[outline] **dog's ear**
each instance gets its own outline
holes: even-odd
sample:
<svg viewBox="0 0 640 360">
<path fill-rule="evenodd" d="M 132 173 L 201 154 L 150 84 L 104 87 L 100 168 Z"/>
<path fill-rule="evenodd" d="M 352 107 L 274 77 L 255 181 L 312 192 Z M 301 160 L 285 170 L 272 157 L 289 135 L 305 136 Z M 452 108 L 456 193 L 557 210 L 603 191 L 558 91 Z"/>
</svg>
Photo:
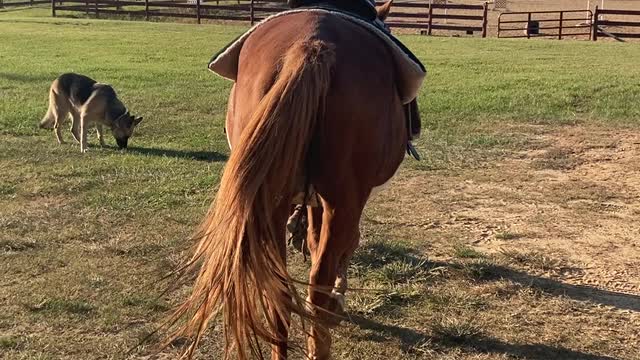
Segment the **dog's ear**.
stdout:
<svg viewBox="0 0 640 360">
<path fill-rule="evenodd" d="M 139 118 L 135 118 L 133 122 L 133 126 L 137 126 L 143 119 L 143 117 L 137 117 Z"/>
</svg>

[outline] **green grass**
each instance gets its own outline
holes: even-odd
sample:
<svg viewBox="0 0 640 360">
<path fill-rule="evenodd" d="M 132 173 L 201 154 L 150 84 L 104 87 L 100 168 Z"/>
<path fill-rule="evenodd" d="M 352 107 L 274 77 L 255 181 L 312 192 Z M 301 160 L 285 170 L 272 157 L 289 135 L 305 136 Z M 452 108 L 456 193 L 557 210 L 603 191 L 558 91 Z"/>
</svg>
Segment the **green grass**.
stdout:
<svg viewBox="0 0 640 360">
<path fill-rule="evenodd" d="M 408 46 L 418 54 L 431 72 L 421 98 L 429 124 L 488 120 L 516 120 L 537 123 L 569 123 L 588 120 L 609 120 L 638 122 L 640 112 L 639 107 L 627 104 L 637 103 L 640 98 L 640 88 L 635 80 L 640 71 L 632 59 L 640 54 L 637 44 L 594 43 L 586 41 L 531 41 L 487 39 L 483 40 L 439 38 L 426 40 L 419 36 L 409 36 L 404 38 Z"/>
<path fill-rule="evenodd" d="M 481 258 L 485 256 L 480 252 L 471 247 L 464 245 L 459 244 L 454 247 L 454 255 L 459 258 Z"/>
<path fill-rule="evenodd" d="M 121 358 L 157 325 L 167 309 L 185 294 L 161 294 L 165 284 L 158 281 L 185 256 L 189 236 L 208 207 L 229 151 L 222 128 L 230 82 L 212 75 L 206 68 L 209 57 L 244 30 L 244 26 L 132 22 L 48 17 L 49 9 L 0 11 L 0 261 L 0 359 L 66 359 Z M 521 147 L 529 141 L 521 132 L 508 130 L 510 126 L 587 122 L 633 126 L 640 120 L 639 47 L 634 44 L 593 43 L 573 41 L 509 41 L 402 36 L 402 40 L 423 60 L 430 72 L 419 99 L 426 135 L 417 143 L 425 158 L 424 162 L 407 162 L 411 171 L 454 170 Z M 453 264 L 433 262 L 425 256 L 427 236 L 405 237 L 365 220 L 362 246 L 350 267 L 353 287 L 371 290 L 351 293 L 348 302 L 353 315 L 371 317 L 370 322 L 357 319 L 335 338 L 338 359 L 457 358 L 474 358 L 475 350 L 450 348 L 450 343 L 481 341 L 486 332 L 472 316 L 481 309 L 501 309 L 520 286 L 500 281 L 500 266 L 471 248 L 457 247 Z M 57 145 L 51 132 L 36 128 L 47 107 L 47 90 L 54 77 L 70 70 L 112 84 L 134 114 L 145 116 L 125 152 L 114 150 L 114 140 L 107 135 L 108 148 L 101 149 L 91 134 L 89 153 L 81 155 L 76 144 Z M 509 262 L 547 268 L 556 263 L 514 254 Z M 545 297 L 522 292 L 522 303 L 544 305 Z M 290 262 L 301 280 L 308 265 L 295 256 Z M 219 350 L 218 337 L 205 343 L 205 351 Z M 451 255 L 451 243 L 441 251 Z"/>
<path fill-rule="evenodd" d="M 82 300 L 64 299 L 49 299 L 38 304 L 31 306 L 29 306 L 29 310 L 36 312 L 63 313 L 81 315 L 85 315 L 90 313 L 95 309 L 92 305 Z"/>
<path fill-rule="evenodd" d="M 523 237 L 523 235 L 521 234 L 509 231 L 500 231 L 495 234 L 496 239 L 503 240 L 514 240 Z"/>
<path fill-rule="evenodd" d="M 9 336 L 0 336 L 0 349 L 3 349 L 8 350 L 17 348 L 19 346 L 19 342 L 16 338 Z"/>
</svg>

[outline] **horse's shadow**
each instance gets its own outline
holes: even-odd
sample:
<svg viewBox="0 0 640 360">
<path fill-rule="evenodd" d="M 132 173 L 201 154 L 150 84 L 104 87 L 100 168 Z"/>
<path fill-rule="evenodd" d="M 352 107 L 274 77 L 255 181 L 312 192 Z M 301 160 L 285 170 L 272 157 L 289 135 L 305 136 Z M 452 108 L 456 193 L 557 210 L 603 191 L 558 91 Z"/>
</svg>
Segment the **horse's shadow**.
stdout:
<svg viewBox="0 0 640 360">
<path fill-rule="evenodd" d="M 521 343 L 510 343 L 481 334 L 470 335 L 457 339 L 419 331 L 411 328 L 381 323 L 356 313 L 350 313 L 347 319 L 362 330 L 367 330 L 364 334 L 350 335 L 358 337 L 362 340 L 383 343 L 398 341 L 404 351 L 414 351 L 424 344 L 437 351 L 444 351 L 451 348 L 458 348 L 480 352 L 534 360 L 559 359 L 604 360 L 614 360 L 614 357 L 586 353 L 562 347 L 536 343 L 525 344 Z M 504 279 L 508 279 L 525 287 L 531 287 L 551 296 L 563 296 L 579 301 L 584 301 L 634 311 L 640 311 L 640 296 L 573 284 L 567 284 L 557 280 L 538 277 L 510 267 L 488 262 L 485 267 L 482 278 L 475 281 L 489 282 Z M 409 264 L 425 263 L 426 268 L 445 268 L 449 274 L 459 272 L 462 265 L 455 262 L 439 262 L 427 261 L 420 251 L 407 246 L 379 241 L 365 243 L 354 255 L 353 262 L 373 270 L 382 268 L 385 263 L 400 261 Z M 440 280 L 447 281 L 446 277 Z"/>
<path fill-rule="evenodd" d="M 481 335 L 467 336 L 461 341 L 451 341 L 447 339 L 436 337 L 431 337 L 424 333 L 408 328 L 392 325 L 383 324 L 357 315 L 350 315 L 350 321 L 362 330 L 371 330 L 364 340 L 385 343 L 392 339 L 399 341 L 404 350 L 408 351 L 422 344 L 429 343 L 432 348 L 443 350 L 451 347 L 491 354 L 504 355 L 531 360 L 546 360 L 550 359 L 579 360 L 616 360 L 616 358 L 600 355 L 596 355 L 560 347 L 556 347 L 543 344 L 527 344 L 509 343 L 493 338 Z"/>
<path fill-rule="evenodd" d="M 520 270 L 489 262 L 484 265 L 483 278 L 476 281 L 490 281 L 502 279 L 507 279 L 526 287 L 531 287 L 553 296 L 564 296 L 579 301 L 585 301 L 631 311 L 640 312 L 640 296 L 636 295 L 601 289 L 584 285 L 568 284 L 561 281 L 532 275 Z M 416 263 L 427 260 L 416 249 L 396 244 L 390 244 L 382 242 L 373 242 L 362 246 L 354 256 L 353 262 L 365 264 L 372 269 L 381 267 L 385 262 L 398 261 L 409 263 Z M 460 269 L 461 264 L 455 263 L 427 261 L 426 266 L 430 268 L 447 268 L 455 271 Z"/>
</svg>

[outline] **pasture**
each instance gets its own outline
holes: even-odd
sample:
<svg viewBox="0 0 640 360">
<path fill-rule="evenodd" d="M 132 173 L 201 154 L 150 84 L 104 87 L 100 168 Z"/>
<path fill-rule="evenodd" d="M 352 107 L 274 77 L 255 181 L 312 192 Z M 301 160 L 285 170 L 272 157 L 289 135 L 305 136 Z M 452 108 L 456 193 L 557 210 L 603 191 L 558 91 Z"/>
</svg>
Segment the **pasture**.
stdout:
<svg viewBox="0 0 640 360">
<path fill-rule="evenodd" d="M 350 287 L 361 288 L 346 295 L 350 319 L 334 331 L 335 359 L 640 359 L 640 84 L 640 47 L 631 43 L 443 38 L 406 35 L 401 38 L 428 67 L 429 73 L 419 99 L 424 129 L 417 146 L 424 160 L 420 162 L 407 158 L 390 186 L 370 200 L 361 225 L 362 241 L 350 270 Z M 160 297 L 167 284 L 160 279 L 187 255 L 188 238 L 210 204 L 229 150 L 222 129 L 230 83 L 208 72 L 205 66 L 212 55 L 247 28 L 233 25 L 207 25 L 51 18 L 48 9 L 0 11 L 0 264 L 0 359 L 103 359 L 148 358 L 149 345 L 137 346 L 189 289 L 186 285 Z M 100 149 L 92 132 L 89 153 L 82 155 L 66 131 L 67 145 L 57 145 L 52 132 L 36 128 L 46 110 L 48 86 L 57 75 L 72 70 L 113 85 L 132 112 L 145 118 L 125 151 L 117 151 L 112 136 L 106 136 L 109 147 Z M 206 340 L 199 358 L 219 358 L 220 333 Z M 299 253 L 290 252 L 290 270 L 301 279 L 308 265 Z M 169 349 L 153 358 L 176 358 L 177 349 Z"/>
</svg>

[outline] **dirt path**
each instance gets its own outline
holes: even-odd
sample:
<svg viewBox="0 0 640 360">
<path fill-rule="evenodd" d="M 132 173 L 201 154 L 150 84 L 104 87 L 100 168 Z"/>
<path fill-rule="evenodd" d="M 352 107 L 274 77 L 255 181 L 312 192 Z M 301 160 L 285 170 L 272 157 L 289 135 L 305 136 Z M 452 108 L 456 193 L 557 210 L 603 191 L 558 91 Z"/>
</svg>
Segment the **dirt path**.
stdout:
<svg viewBox="0 0 640 360">
<path fill-rule="evenodd" d="M 373 201 L 370 220 L 395 226 L 395 230 L 413 238 L 425 237 L 425 252 L 431 257 L 450 257 L 452 246 L 467 245 L 481 252 L 495 255 L 525 269 L 527 274 L 553 281 L 570 290 L 582 293 L 582 299 L 597 298 L 596 302 L 640 314 L 640 133 L 634 130 L 576 126 L 560 128 L 528 127 L 523 129 L 529 139 L 526 150 L 515 152 L 485 166 L 455 173 L 447 172 L 418 173 L 408 170 L 394 178 L 394 185 Z"/>
</svg>

